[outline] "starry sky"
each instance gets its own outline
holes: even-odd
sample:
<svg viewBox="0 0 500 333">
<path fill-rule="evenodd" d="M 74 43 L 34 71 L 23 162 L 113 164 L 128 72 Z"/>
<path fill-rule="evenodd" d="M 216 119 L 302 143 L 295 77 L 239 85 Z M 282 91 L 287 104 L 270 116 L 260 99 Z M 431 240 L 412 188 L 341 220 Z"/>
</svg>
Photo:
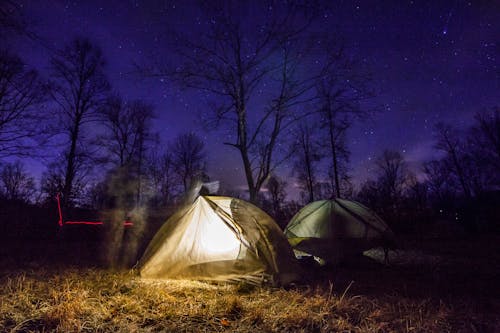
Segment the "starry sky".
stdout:
<svg viewBox="0 0 500 333">
<path fill-rule="evenodd" d="M 378 93 L 375 99 L 384 108 L 375 118 L 355 125 L 347 135 L 351 153 L 351 173 L 358 184 L 372 174 L 373 160 L 385 149 L 399 150 L 416 171 L 420 163 L 437 156 L 433 147 L 432 126 L 440 120 L 464 130 L 472 123 L 474 113 L 482 108 L 500 105 L 500 45 L 500 3 L 496 1 L 332 1 L 315 24 L 340 33 L 348 44 L 350 51 L 370 67 Z M 48 62 L 50 51 L 62 47 L 77 35 L 87 36 L 101 47 L 107 62 L 106 72 L 113 87 L 127 99 L 141 98 L 155 105 L 158 116 L 155 127 L 164 143 L 184 131 L 197 131 L 206 141 L 207 148 L 210 152 L 209 173 L 213 178 L 223 177 L 233 185 L 245 185 L 238 152 L 222 144 L 223 134 L 204 131 L 197 120 L 204 111 L 204 100 L 196 91 L 184 91 L 162 79 L 142 79 L 133 74 L 133 63 L 151 64 L 171 57 L 168 44 L 165 40 L 166 32 L 171 27 L 192 34 L 203 23 L 194 1 L 132 1 L 126 0 L 94 1 L 18 0 L 35 31 L 43 39 L 42 43 L 23 39 L 15 40 L 13 47 L 26 63 L 48 76 Z M 258 10 L 248 5 L 243 10 L 253 10 L 252 15 L 258 15 Z"/>
</svg>

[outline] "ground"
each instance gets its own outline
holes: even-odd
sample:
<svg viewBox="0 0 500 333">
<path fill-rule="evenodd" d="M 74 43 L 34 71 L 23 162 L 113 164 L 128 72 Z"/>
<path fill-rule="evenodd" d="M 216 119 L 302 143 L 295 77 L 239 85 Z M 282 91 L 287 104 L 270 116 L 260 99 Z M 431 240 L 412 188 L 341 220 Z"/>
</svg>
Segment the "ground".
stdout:
<svg viewBox="0 0 500 333">
<path fill-rule="evenodd" d="M 80 265 L 57 265 L 40 260 L 20 263 L 3 259 L 0 274 L 0 331 L 11 332 L 107 332 L 111 331 L 128 332 L 399 332 L 500 332 L 500 288 L 496 287 L 500 274 L 500 237 L 482 237 L 476 239 L 407 241 L 402 250 L 390 253 L 390 265 L 381 264 L 382 250 L 371 250 L 366 257 L 335 267 L 315 267 L 304 265 L 303 281 L 286 288 L 259 287 L 243 284 L 217 284 L 204 282 L 175 280 L 160 281 L 139 279 L 131 270 L 114 271 Z"/>
</svg>

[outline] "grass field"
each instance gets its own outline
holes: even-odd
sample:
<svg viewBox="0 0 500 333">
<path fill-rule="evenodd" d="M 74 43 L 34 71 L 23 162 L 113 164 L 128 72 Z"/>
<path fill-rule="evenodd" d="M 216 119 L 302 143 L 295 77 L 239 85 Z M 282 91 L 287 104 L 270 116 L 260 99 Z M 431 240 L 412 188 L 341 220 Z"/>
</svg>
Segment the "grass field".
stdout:
<svg viewBox="0 0 500 333">
<path fill-rule="evenodd" d="M 0 332 L 226 332 L 500 332 L 500 289 L 496 286 L 499 281 L 499 237 L 448 242 L 438 241 L 406 245 L 404 250 L 391 253 L 391 264 L 387 266 L 368 258 L 331 268 L 304 267 L 303 281 L 289 288 L 256 287 L 244 284 L 217 284 L 202 282 L 177 280 L 157 281 L 139 279 L 132 271 L 112 271 L 100 268 L 49 264 L 43 260 L 19 263 L 3 262 L 0 273 Z M 368 254 L 375 259 L 380 259 L 381 251 L 372 251 Z"/>
</svg>

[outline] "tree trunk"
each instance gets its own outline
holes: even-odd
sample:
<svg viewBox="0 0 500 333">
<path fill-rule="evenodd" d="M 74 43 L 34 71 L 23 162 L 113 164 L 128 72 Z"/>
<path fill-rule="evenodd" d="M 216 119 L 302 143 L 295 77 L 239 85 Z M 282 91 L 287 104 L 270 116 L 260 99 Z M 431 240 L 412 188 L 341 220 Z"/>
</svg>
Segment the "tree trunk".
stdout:
<svg viewBox="0 0 500 333">
<path fill-rule="evenodd" d="M 248 156 L 248 152 L 246 148 L 239 148 L 243 164 L 248 187 L 249 194 L 249 198 L 250 202 L 255 203 L 256 203 L 258 190 L 255 185 L 254 182 L 252 170 L 250 161 Z"/>
<path fill-rule="evenodd" d="M 63 191 L 63 206 L 67 207 L 69 203 L 71 194 L 72 194 L 75 169 L 76 145 L 78 138 L 79 126 L 79 122 L 77 118 L 74 130 L 71 136 L 71 143 L 70 150 L 68 155 L 66 171 L 64 186 Z"/>
<path fill-rule="evenodd" d="M 333 194 L 335 197 L 340 198 L 340 184 L 338 174 L 338 160 L 337 155 L 336 144 L 333 131 L 334 126 L 335 126 L 333 118 L 330 110 L 328 113 L 330 144 L 332 155 L 332 163 L 333 167 L 334 177 L 335 188 Z"/>
<path fill-rule="evenodd" d="M 310 161 L 309 157 L 308 155 L 306 159 L 307 169 L 307 178 L 309 194 L 309 202 L 313 202 L 314 200 L 314 186 L 312 177 L 312 173 Z"/>
<path fill-rule="evenodd" d="M 307 184 L 309 195 L 309 202 L 313 202 L 314 200 L 314 194 L 312 168 L 311 164 L 312 164 L 311 158 L 311 154 L 309 145 L 310 143 L 309 135 L 309 131 L 308 128 L 306 133 L 303 133 L 302 140 L 303 149 L 304 149 L 306 167 L 307 177 Z"/>
<path fill-rule="evenodd" d="M 333 169 L 334 173 L 335 189 L 335 194 L 337 198 L 340 198 L 340 184 L 338 172 L 338 166 L 337 151 L 335 147 L 336 146 L 332 146 L 332 151 Z"/>
</svg>

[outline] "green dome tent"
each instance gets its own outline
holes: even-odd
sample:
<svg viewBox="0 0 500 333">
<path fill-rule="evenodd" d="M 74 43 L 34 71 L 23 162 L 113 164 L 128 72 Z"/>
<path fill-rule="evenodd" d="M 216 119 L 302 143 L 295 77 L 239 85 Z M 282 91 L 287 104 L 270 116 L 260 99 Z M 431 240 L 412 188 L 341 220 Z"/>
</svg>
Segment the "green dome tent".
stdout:
<svg viewBox="0 0 500 333">
<path fill-rule="evenodd" d="M 186 278 L 206 280 L 235 281 L 244 280 L 256 283 L 267 281 L 273 284 L 288 284 L 297 278 L 297 264 L 290 246 L 279 227 L 270 216 L 252 204 L 235 198 L 216 196 L 199 196 L 193 204 L 182 209 L 168 219 L 153 238 L 138 265 L 141 276 L 147 278 Z"/>
<path fill-rule="evenodd" d="M 294 216 L 285 229 L 285 234 L 293 248 L 297 257 L 308 256 L 313 256 L 321 263 L 325 261 L 332 263 L 337 263 L 350 256 L 361 253 L 366 250 L 392 242 L 395 236 L 383 220 L 368 208 L 357 202 L 339 199 L 332 199 L 313 202 L 305 206 Z"/>
</svg>

